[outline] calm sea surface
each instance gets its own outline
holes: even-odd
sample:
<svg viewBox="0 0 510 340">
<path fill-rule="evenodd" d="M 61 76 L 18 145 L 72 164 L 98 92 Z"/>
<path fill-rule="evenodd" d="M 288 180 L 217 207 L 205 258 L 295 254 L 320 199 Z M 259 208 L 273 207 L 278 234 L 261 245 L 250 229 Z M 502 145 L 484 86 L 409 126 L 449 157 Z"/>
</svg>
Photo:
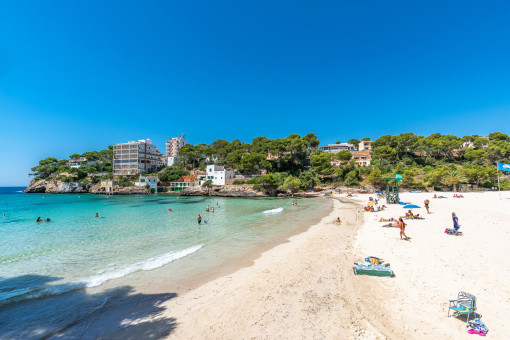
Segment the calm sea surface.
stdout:
<svg viewBox="0 0 510 340">
<path fill-rule="evenodd" d="M 325 199 L 298 199 L 299 207 L 292 207 L 290 199 L 250 199 L 183 197 L 164 195 L 140 196 L 111 196 L 80 194 L 58 195 L 20 193 L 23 188 L 0 188 L 0 338 L 39 338 L 65 328 L 101 308 L 121 294 L 115 287 L 132 283 L 143 284 L 157 276 L 173 283 L 192 277 L 195 273 L 216 270 L 228 261 L 244 255 L 256 247 L 318 220 L 331 209 L 331 203 Z M 50 222 L 36 222 L 37 217 L 50 218 Z M 204 211 L 207 205 L 215 208 L 214 213 Z M 204 222 L 200 225 L 195 221 L 200 213 Z M 94 295 L 90 295 L 90 289 L 94 289 Z M 101 218 L 94 218 L 96 212 Z M 107 288 L 109 293 L 100 291 Z"/>
</svg>

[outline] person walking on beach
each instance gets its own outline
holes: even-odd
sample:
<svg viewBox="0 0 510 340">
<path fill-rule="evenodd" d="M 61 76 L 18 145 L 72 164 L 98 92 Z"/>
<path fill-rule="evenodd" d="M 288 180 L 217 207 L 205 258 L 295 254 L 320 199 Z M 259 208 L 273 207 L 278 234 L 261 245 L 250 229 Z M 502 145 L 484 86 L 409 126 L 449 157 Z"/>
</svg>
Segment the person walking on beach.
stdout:
<svg viewBox="0 0 510 340">
<path fill-rule="evenodd" d="M 399 217 L 400 236 L 400 237 L 402 241 L 402 236 L 406 237 L 405 238 L 405 240 L 409 240 L 409 238 L 405 233 L 405 229 L 406 225 L 401 217 L 400 219 Z"/>
<path fill-rule="evenodd" d="M 201 224 L 202 220 L 201 216 L 199 215 L 201 214 L 198 214 L 197 221 L 199 225 Z"/>
<path fill-rule="evenodd" d="M 427 198 L 424 202 L 425 207 L 427 211 L 427 214 L 430 214 L 429 210 L 429 206 L 430 202 Z"/>
<path fill-rule="evenodd" d="M 453 224 L 456 235 L 460 234 L 459 233 L 458 231 L 460 227 L 459 223 L 458 218 L 455 213 L 456 212 L 452 212 L 452 216 Z"/>
</svg>

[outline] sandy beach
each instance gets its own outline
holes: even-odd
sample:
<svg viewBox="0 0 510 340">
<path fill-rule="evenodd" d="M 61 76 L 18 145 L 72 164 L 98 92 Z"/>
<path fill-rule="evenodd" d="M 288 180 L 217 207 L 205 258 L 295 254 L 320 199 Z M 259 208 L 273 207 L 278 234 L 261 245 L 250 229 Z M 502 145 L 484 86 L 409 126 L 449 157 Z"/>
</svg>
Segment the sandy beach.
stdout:
<svg viewBox="0 0 510 340">
<path fill-rule="evenodd" d="M 464 318 L 447 317 L 448 300 L 454 299 L 459 291 L 469 292 L 478 298 L 478 310 L 489 329 L 489 337 L 503 340 L 510 329 L 505 320 L 510 300 L 506 259 L 510 237 L 507 225 L 510 215 L 510 194 L 490 193 L 464 193 L 465 198 L 453 198 L 453 193 L 443 193 L 447 199 L 432 199 L 432 193 L 404 193 L 400 200 L 423 206 L 423 200 L 429 197 L 431 214 L 427 215 L 424 208 L 416 209 L 426 219 L 408 221 L 406 232 L 412 241 L 400 240 L 398 228 L 381 228 L 380 217 L 401 217 L 405 211 L 401 205 L 389 205 L 385 211 L 369 213 L 361 210 L 370 195 L 362 195 L 349 199 L 340 195 L 335 198 L 334 210 L 319 223 L 264 253 L 250 266 L 204 284 L 161 304 L 157 313 L 125 321 L 122 328 L 101 338 L 234 339 L 404 339 L 439 338 L 462 339 L 475 336 L 467 333 Z M 367 256 L 378 256 L 390 264 L 397 277 L 387 278 L 352 275 L 353 262 L 360 262 Z M 459 216 L 463 236 L 444 235 L 444 228 L 452 226 L 451 215 L 452 210 Z M 331 222 L 338 216 L 343 220 L 340 226 Z"/>
</svg>

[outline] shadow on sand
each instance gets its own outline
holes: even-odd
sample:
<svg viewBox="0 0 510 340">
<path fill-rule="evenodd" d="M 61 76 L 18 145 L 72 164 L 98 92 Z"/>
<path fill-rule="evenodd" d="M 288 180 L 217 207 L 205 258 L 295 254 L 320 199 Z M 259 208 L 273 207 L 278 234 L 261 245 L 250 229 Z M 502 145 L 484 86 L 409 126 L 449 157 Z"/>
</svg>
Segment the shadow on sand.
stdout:
<svg viewBox="0 0 510 340">
<path fill-rule="evenodd" d="M 77 289 L 62 294 L 57 291 L 45 290 L 45 296 L 34 298 L 29 297 L 43 289 L 49 287 L 48 283 L 57 281 L 61 278 L 37 275 L 26 275 L 12 278 L 0 279 L 0 296 L 4 298 L 9 297 L 11 302 L 0 304 L 0 339 L 111 339 L 115 338 L 130 339 L 159 339 L 169 335 L 177 326 L 176 319 L 162 316 L 163 303 L 177 296 L 175 293 L 153 294 L 146 294 L 134 292 L 133 288 L 126 286 L 101 291 L 97 289 Z M 150 319 L 137 323 L 131 322 L 150 315 Z"/>
</svg>

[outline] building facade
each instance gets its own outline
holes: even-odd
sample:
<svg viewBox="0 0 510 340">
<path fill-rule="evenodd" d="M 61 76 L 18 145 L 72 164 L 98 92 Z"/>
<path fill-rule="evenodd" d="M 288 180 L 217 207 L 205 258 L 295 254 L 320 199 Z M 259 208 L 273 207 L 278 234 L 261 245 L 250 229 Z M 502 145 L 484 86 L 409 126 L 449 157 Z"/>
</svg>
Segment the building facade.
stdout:
<svg viewBox="0 0 510 340">
<path fill-rule="evenodd" d="M 178 162 L 180 158 L 178 157 L 171 156 L 167 156 L 165 157 L 167 165 L 167 166 L 171 166 L 178 163 Z"/>
<path fill-rule="evenodd" d="M 227 171 L 223 166 L 213 165 L 207 165 L 206 172 L 206 180 L 211 180 L 214 185 L 225 185 L 225 181 L 228 179 L 233 179 L 234 175 L 233 171 Z"/>
<path fill-rule="evenodd" d="M 362 141 L 359 143 L 358 150 L 361 151 L 371 151 L 372 149 L 372 145 L 373 141 L 369 141 L 371 140 L 367 141 Z"/>
<path fill-rule="evenodd" d="M 114 153 L 113 160 L 113 169 L 114 175 L 136 175 L 144 171 L 152 171 L 165 165 L 162 156 L 156 146 L 153 144 L 151 139 L 143 139 L 136 141 L 132 141 L 125 143 L 116 144 L 113 149 Z"/>
<path fill-rule="evenodd" d="M 186 144 L 187 144 L 184 133 L 180 136 L 176 137 L 170 139 L 166 141 L 166 156 L 169 157 L 178 157 L 178 153 L 180 148 Z"/>
<path fill-rule="evenodd" d="M 350 161 L 354 160 L 355 164 L 359 166 L 366 166 L 370 165 L 371 161 L 371 156 L 370 152 L 366 151 L 350 151 L 352 155 L 352 160 Z M 332 160 L 330 165 L 337 166 L 338 166 L 346 164 L 349 163 L 341 160 L 340 160 Z"/>
<path fill-rule="evenodd" d="M 338 144 L 329 144 L 325 146 L 320 147 L 319 149 L 329 153 L 337 153 L 344 150 L 353 151 L 357 150 L 356 149 L 354 145 L 349 143 L 340 143 Z"/>
<path fill-rule="evenodd" d="M 144 176 L 140 175 L 138 181 L 134 183 L 135 186 L 139 186 L 143 187 L 148 185 L 151 190 L 154 189 L 154 192 L 157 192 L 157 188 L 158 178 L 157 176 Z"/>
</svg>

